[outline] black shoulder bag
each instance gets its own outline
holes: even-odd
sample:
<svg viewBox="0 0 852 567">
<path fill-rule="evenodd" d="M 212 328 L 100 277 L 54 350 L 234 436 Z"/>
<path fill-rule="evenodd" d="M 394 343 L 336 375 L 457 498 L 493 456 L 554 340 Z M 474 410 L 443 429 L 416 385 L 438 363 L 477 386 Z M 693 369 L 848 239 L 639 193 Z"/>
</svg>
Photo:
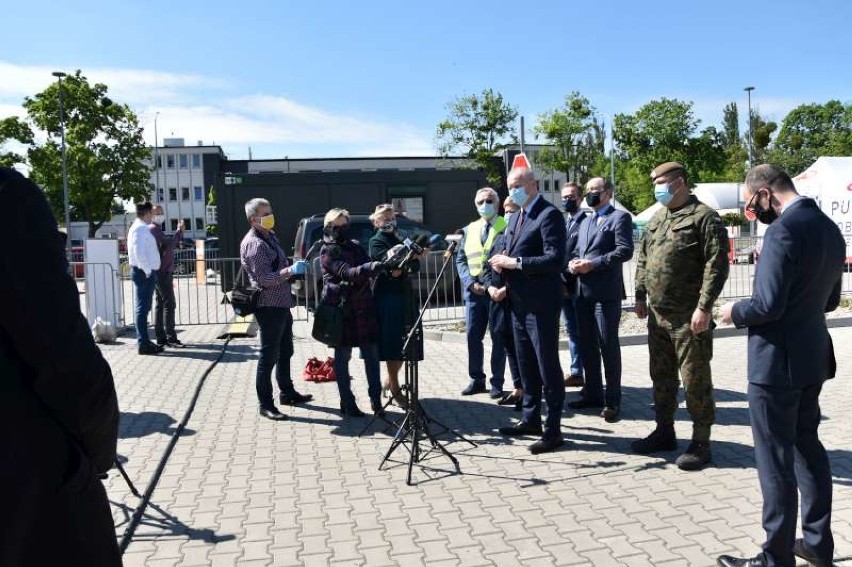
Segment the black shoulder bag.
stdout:
<svg viewBox="0 0 852 567">
<path fill-rule="evenodd" d="M 254 313 L 257 307 L 261 289 L 251 286 L 246 275 L 244 267 L 241 267 L 234 281 L 234 286 L 230 293 L 224 296 L 222 303 L 229 303 L 236 314 L 241 317 L 245 317 Z"/>
</svg>

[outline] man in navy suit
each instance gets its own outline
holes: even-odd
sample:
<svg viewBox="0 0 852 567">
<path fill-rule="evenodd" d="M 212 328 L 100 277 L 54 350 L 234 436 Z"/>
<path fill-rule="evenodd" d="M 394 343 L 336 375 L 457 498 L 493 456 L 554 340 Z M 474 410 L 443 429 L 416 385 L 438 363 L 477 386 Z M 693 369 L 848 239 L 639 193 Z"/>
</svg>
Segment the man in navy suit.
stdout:
<svg viewBox="0 0 852 567">
<path fill-rule="evenodd" d="M 744 191 L 747 213 L 768 225 L 750 299 L 724 305 L 721 321 L 748 328 L 748 396 L 757 468 L 763 496 L 763 527 L 767 535 L 762 553 L 748 560 L 721 555 L 717 563 L 723 567 L 794 566 L 794 554 L 818 566 L 830 566 L 835 546 L 830 528 L 832 500 L 832 480 L 828 456 L 818 437 L 820 410 L 818 398 L 824 381 L 834 376 L 836 367 L 832 343 L 823 313 L 834 310 L 839 304 L 846 245 L 838 228 L 811 199 L 798 195 L 789 176 L 779 167 L 767 164 L 754 167 L 746 177 Z M 801 495 L 803 539 L 796 540 L 798 491 Z"/>
<path fill-rule="evenodd" d="M 576 298 L 577 276 L 569 272 L 567 265 L 562 274 L 562 278 L 565 285 L 565 297 L 563 302 L 562 313 L 568 336 L 568 346 L 570 361 L 569 371 L 565 377 L 565 387 L 582 387 L 584 383 L 584 373 L 582 359 L 579 350 L 579 337 L 578 324 L 575 305 Z M 579 183 L 567 181 L 562 189 L 562 205 L 566 215 L 566 227 L 567 239 L 566 244 L 567 256 L 570 258 L 579 236 L 579 227 L 587 212 L 580 207 L 581 202 L 582 190 Z"/>
<path fill-rule="evenodd" d="M 622 366 L 618 332 L 621 313 L 621 303 L 625 295 L 622 270 L 622 264 L 630 260 L 634 251 L 631 216 L 627 213 L 616 209 L 612 204 L 613 186 L 608 180 L 598 177 L 587 182 L 586 203 L 595 210 L 585 218 L 579 227 L 577 243 L 573 250 L 569 264 L 569 271 L 578 276 L 576 307 L 579 329 L 580 351 L 585 371 L 585 387 L 582 397 L 567 404 L 573 408 L 604 408 L 601 415 L 608 423 L 618 421 L 620 415 Z M 601 356 L 606 376 L 606 391 L 605 396 L 601 372 Z"/>
<path fill-rule="evenodd" d="M 489 259 L 490 266 L 505 277 L 516 351 L 523 385 L 523 416 L 520 424 L 499 429 L 502 434 L 512 436 L 541 435 L 541 439 L 530 446 L 530 451 L 534 454 L 553 451 L 564 443 L 560 423 L 565 395 L 563 377 L 558 356 L 559 308 L 563 297 L 563 288 L 560 276 L 566 261 L 566 230 L 564 218 L 559 210 L 539 195 L 533 172 L 527 168 L 515 168 L 510 171 L 507 181 L 511 198 L 522 209 L 512 217 L 505 237 L 506 249 L 504 253 L 495 255 Z M 540 414 L 543 388 L 548 414 L 543 431 Z"/>
</svg>

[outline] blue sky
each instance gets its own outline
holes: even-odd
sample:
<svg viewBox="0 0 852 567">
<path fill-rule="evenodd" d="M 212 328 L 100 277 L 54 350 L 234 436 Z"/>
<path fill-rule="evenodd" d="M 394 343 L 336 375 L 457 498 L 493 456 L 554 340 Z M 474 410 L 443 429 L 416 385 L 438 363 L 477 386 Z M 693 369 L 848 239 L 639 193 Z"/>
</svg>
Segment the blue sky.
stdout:
<svg viewBox="0 0 852 567">
<path fill-rule="evenodd" d="M 19 112 L 23 96 L 40 91 L 51 80 L 50 71 L 82 69 L 89 78 L 107 83 L 115 99 L 130 104 L 146 126 L 146 138 L 153 144 L 153 122 L 156 111 L 160 138 L 171 135 L 221 144 L 232 159 L 246 158 L 251 145 L 254 158 L 434 154 L 434 126 L 446 116 L 446 103 L 455 96 L 494 88 L 519 109 L 530 129 L 539 114 L 559 105 L 566 93 L 578 89 L 604 114 L 632 112 L 648 100 L 663 97 L 691 100 L 705 125 L 719 123 L 723 105 L 736 100 L 745 116 L 745 86 L 754 85 L 753 104 L 767 117 L 780 121 L 788 110 L 803 102 L 852 101 L 852 45 L 847 27 L 852 19 L 852 0 L 715 0 L 578 2 L 574 1 L 491 2 L 289 1 L 104 1 L 32 0 L 4 5 L 4 38 L 0 58 L 0 117 Z"/>
</svg>

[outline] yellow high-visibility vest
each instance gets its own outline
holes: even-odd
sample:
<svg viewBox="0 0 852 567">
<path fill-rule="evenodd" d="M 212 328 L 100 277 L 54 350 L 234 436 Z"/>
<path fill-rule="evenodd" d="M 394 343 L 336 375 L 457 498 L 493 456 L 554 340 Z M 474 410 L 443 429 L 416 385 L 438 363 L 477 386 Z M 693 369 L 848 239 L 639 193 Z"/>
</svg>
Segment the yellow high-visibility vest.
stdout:
<svg viewBox="0 0 852 567">
<path fill-rule="evenodd" d="M 465 235 L 465 242 L 464 251 L 467 261 L 469 271 L 472 277 L 477 277 L 482 271 L 483 266 L 490 252 L 496 238 L 507 226 L 507 222 L 502 216 L 496 215 L 493 219 L 486 239 L 484 243 L 481 242 L 481 234 L 486 221 L 482 218 L 467 225 Z"/>
</svg>

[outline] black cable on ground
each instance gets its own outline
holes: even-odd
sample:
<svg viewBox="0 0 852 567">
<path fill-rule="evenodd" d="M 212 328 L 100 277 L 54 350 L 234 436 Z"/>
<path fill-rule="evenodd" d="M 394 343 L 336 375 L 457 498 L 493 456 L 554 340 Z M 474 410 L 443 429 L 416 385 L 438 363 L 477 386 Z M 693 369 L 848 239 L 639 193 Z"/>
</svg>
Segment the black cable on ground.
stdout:
<svg viewBox="0 0 852 567">
<path fill-rule="evenodd" d="M 125 531 L 119 544 L 120 553 L 124 553 L 129 545 L 135 531 L 143 516 L 152 495 L 164 470 L 172 451 L 185 428 L 193 412 L 203 386 L 210 373 L 221 360 L 232 337 L 228 336 L 218 356 L 201 376 L 197 385 L 190 404 L 181 420 L 177 426 L 161 459 Z"/>
</svg>

